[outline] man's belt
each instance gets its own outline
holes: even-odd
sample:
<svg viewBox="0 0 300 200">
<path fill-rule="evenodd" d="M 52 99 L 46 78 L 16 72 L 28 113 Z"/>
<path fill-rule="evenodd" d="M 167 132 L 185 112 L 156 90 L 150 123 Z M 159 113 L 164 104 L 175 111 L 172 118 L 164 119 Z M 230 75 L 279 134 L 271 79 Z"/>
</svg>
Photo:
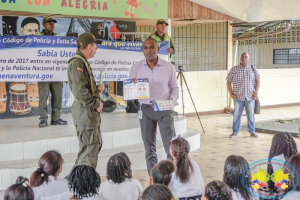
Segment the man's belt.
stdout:
<svg viewBox="0 0 300 200">
<path fill-rule="evenodd" d="M 142 107 L 151 108 L 153 108 L 152 104 L 142 104 Z"/>
</svg>

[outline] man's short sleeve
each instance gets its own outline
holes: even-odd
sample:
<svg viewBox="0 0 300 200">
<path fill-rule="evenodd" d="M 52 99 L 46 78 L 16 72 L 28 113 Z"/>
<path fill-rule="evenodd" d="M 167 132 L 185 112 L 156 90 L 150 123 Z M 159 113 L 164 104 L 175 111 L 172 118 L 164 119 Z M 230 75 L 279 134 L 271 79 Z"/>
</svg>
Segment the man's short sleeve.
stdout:
<svg viewBox="0 0 300 200">
<path fill-rule="evenodd" d="M 235 69 L 234 68 L 236 67 L 231 68 L 231 69 L 227 76 L 226 80 L 232 82 L 233 82 L 234 74 Z"/>
<path fill-rule="evenodd" d="M 255 78 L 256 78 L 260 79 L 260 75 L 257 68 L 254 66 L 253 65 L 254 75 L 255 73 Z"/>
</svg>

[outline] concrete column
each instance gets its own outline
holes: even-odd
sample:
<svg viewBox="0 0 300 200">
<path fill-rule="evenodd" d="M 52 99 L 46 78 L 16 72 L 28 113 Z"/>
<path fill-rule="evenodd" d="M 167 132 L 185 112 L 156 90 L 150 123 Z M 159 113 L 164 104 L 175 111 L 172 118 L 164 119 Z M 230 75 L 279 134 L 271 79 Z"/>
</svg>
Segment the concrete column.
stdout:
<svg viewBox="0 0 300 200">
<path fill-rule="evenodd" d="M 228 54 L 227 59 L 227 74 L 228 74 L 233 65 L 232 61 L 233 57 L 232 52 L 233 52 L 233 48 L 232 33 L 232 21 L 228 21 L 227 25 L 228 35 L 227 44 L 228 42 L 227 56 Z M 232 107 L 232 101 L 230 96 L 228 92 L 227 93 L 227 105 L 229 108 Z"/>
<path fill-rule="evenodd" d="M 166 26 L 166 31 L 165 31 L 171 38 L 171 19 L 167 19 L 166 21 L 168 24 L 167 28 Z"/>
</svg>

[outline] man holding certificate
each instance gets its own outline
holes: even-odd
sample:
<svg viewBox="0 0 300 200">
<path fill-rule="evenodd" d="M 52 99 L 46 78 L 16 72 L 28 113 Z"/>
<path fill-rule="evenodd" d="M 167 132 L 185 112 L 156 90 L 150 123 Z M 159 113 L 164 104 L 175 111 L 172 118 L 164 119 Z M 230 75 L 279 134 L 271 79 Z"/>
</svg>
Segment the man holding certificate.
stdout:
<svg viewBox="0 0 300 200">
<path fill-rule="evenodd" d="M 157 42 L 154 38 L 149 38 L 144 41 L 143 51 L 145 59 L 134 64 L 131 68 L 129 78 L 134 80 L 146 78 L 149 80 L 150 99 L 140 99 L 139 101 L 141 105 L 139 115 L 142 137 L 146 153 L 145 157 L 146 159 L 148 172 L 149 174 L 153 166 L 157 164 L 156 143 L 156 129 L 158 124 L 161 135 L 165 151 L 167 153 L 168 159 L 172 159 L 169 150 L 170 142 L 175 133 L 174 122 L 174 118 L 172 114 L 172 110 L 156 111 L 153 110 L 152 101 L 159 100 L 177 100 L 179 96 L 179 89 L 176 77 L 176 72 L 174 66 L 167 61 L 163 60 L 158 57 L 159 47 Z"/>
</svg>

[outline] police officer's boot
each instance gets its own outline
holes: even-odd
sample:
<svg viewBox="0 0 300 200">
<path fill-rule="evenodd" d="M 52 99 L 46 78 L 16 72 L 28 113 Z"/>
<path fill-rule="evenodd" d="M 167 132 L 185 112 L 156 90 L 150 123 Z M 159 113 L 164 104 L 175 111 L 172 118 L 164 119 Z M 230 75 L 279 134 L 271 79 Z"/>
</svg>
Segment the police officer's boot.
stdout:
<svg viewBox="0 0 300 200">
<path fill-rule="evenodd" d="M 39 124 L 39 128 L 47 127 L 47 120 L 41 120 Z"/>
<path fill-rule="evenodd" d="M 66 125 L 67 123 L 68 122 L 60 118 L 56 120 L 51 119 L 53 120 L 51 120 L 51 125 Z"/>
</svg>

